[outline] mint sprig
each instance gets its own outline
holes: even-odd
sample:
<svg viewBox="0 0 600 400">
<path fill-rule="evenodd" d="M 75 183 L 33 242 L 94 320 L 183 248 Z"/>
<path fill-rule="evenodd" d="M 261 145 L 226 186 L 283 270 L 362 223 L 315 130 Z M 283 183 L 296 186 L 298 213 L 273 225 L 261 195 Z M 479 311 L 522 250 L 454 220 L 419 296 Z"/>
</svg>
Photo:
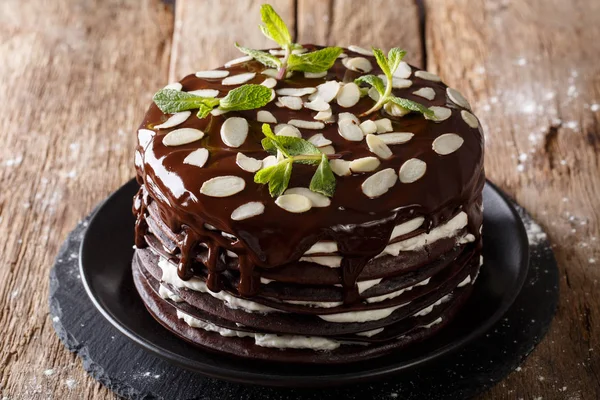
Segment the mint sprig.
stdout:
<svg viewBox="0 0 600 400">
<path fill-rule="evenodd" d="M 330 166 L 327 156 L 311 143 L 303 139 L 294 137 L 284 136 L 276 136 L 272 131 L 269 124 L 262 124 L 262 131 L 265 136 L 261 142 L 264 149 L 271 154 L 277 154 L 282 158 L 277 164 L 260 170 L 254 175 L 254 182 L 262 184 L 268 184 L 269 190 L 272 197 L 277 197 L 284 193 L 288 186 L 291 176 L 294 163 L 300 163 L 312 165 L 316 165 L 317 169 L 311 180 L 309 187 L 310 190 L 332 198 L 335 191 L 336 181 Z"/>
<path fill-rule="evenodd" d="M 359 116 L 363 117 L 377 111 L 383 107 L 386 103 L 391 102 L 407 110 L 421 113 L 434 118 L 434 112 L 422 104 L 406 99 L 392 96 L 393 80 L 393 75 L 407 52 L 398 48 L 392 48 L 388 53 L 387 58 L 381 49 L 373 48 L 373 53 L 379 66 L 386 78 L 386 83 L 379 77 L 372 75 L 365 75 L 360 77 L 355 80 L 356 85 L 365 84 L 372 86 L 379 93 L 379 98 L 374 106 Z"/>
<path fill-rule="evenodd" d="M 198 109 L 197 118 L 205 118 L 212 110 L 218 106 L 220 110 L 231 111 L 236 111 L 249 110 L 263 107 L 271 100 L 271 90 L 263 85 L 247 84 L 232 90 L 223 98 L 203 97 L 189 93 L 171 89 L 161 89 L 153 96 L 153 100 L 160 110 L 164 113 L 174 113 L 187 110 Z"/>
<path fill-rule="evenodd" d="M 283 59 L 278 58 L 271 54 L 263 51 L 252 49 L 235 44 L 240 51 L 252 57 L 264 65 L 273 68 L 277 68 L 278 72 L 276 78 L 280 80 L 284 78 L 288 71 L 319 72 L 326 71 L 332 67 L 336 60 L 343 50 L 338 47 L 331 47 L 307 53 L 299 54 L 293 54 L 293 50 L 301 48 L 299 44 L 293 43 L 289 30 L 282 19 L 268 3 L 261 6 L 261 16 L 263 24 L 259 26 L 263 34 L 268 38 L 278 43 L 285 52 Z"/>
</svg>

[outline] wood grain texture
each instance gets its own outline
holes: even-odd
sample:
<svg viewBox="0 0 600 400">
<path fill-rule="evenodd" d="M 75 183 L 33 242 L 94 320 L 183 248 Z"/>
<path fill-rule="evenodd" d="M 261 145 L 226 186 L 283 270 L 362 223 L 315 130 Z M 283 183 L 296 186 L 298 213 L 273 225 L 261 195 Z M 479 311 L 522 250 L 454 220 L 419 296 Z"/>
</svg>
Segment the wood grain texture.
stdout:
<svg viewBox="0 0 600 400">
<path fill-rule="evenodd" d="M 597 61 L 600 53 L 600 2 L 580 0 L 568 2 L 560 0 L 513 1 L 457 0 L 449 1 L 427 0 L 426 5 L 426 31 L 429 68 L 439 73 L 448 84 L 460 89 L 471 100 L 475 113 L 480 117 L 486 133 L 486 167 L 489 178 L 509 193 L 533 214 L 547 232 L 553 243 L 562 278 L 559 310 L 548 335 L 520 369 L 481 398 L 490 399 L 600 399 L 600 298 L 598 294 L 600 271 L 600 65 Z"/>
<path fill-rule="evenodd" d="M 178 0 L 176 4 L 174 37 L 169 77 L 171 81 L 176 81 L 191 73 L 199 70 L 216 68 L 230 60 L 244 55 L 234 47 L 235 41 L 246 47 L 259 49 L 277 47 L 277 44 L 263 36 L 258 26 L 261 21 L 260 14 L 260 7 L 264 0 L 204 0 L 200 1 L 190 0 Z M 293 0 L 273 0 L 269 2 L 277 11 L 286 22 L 292 34 L 295 28 L 295 4 Z"/>
<path fill-rule="evenodd" d="M 112 394 L 88 376 L 75 356 L 67 351 L 57 339 L 48 316 L 48 273 L 61 243 L 77 221 L 91 211 L 92 207 L 133 176 L 132 159 L 136 128 L 151 97 L 152 91 L 166 82 L 172 29 L 172 12 L 157 0 L 135 1 L 108 0 L 98 1 L 68 0 L 53 1 L 33 0 L 26 2 L 13 0 L 0 2 L 0 100 L 3 110 L 0 120 L 0 179 L 2 190 L 0 194 L 0 310 L 0 333 L 2 345 L 0 352 L 0 398 L 11 400 L 115 398 Z"/>
<path fill-rule="evenodd" d="M 401 47 L 408 52 L 405 60 L 419 67 L 423 65 L 421 32 L 420 28 L 418 8 L 414 0 L 373 0 L 368 2 L 352 0 L 298 0 L 298 42 L 303 43 L 310 43 L 341 46 L 356 45 L 369 49 L 373 46 L 388 49 L 392 47 Z"/>
</svg>

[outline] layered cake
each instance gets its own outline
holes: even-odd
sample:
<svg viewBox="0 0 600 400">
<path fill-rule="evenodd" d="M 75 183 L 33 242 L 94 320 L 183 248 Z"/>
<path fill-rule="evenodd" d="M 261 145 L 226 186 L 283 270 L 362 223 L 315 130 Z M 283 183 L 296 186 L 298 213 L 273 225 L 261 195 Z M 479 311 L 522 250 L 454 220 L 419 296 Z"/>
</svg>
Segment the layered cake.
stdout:
<svg viewBox="0 0 600 400">
<path fill-rule="evenodd" d="M 212 71 L 200 71 L 158 92 L 140 127 L 134 160 L 140 189 L 134 199 L 136 249 L 132 264 L 135 285 L 149 312 L 169 331 L 196 346 L 237 357 L 301 363 L 344 363 L 382 356 L 433 336 L 452 320 L 472 291 L 481 263 L 482 190 L 484 183 L 482 130 L 465 97 L 442 82 L 438 76 L 401 61 L 405 53 L 395 48 L 388 53 L 356 47 L 332 48 L 289 43 L 272 35 L 282 48 L 260 51 L 239 47 L 246 55 Z"/>
</svg>

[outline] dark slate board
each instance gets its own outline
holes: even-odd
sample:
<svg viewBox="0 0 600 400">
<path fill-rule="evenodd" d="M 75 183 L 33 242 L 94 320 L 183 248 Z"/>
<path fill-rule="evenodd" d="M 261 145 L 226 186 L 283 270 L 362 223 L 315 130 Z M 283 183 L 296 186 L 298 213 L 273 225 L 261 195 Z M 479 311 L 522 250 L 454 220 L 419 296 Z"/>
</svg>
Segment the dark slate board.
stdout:
<svg viewBox="0 0 600 400">
<path fill-rule="evenodd" d="M 548 330 L 558 302 L 558 270 L 549 243 L 528 214 L 516 205 L 530 236 L 530 269 L 522 291 L 505 317 L 486 334 L 457 353 L 449 355 L 436 364 L 426 366 L 384 381 L 324 390 L 288 389 L 241 385 L 205 377 L 180 368 L 150 354 L 127 339 L 99 314 L 86 294 L 79 273 L 79 247 L 91 215 L 77 225 L 62 246 L 50 275 L 49 307 L 54 327 L 60 339 L 70 351 L 74 352 L 82 359 L 84 368 L 93 377 L 114 392 L 127 399 L 278 400 L 335 400 L 341 398 L 349 400 L 430 399 L 458 399 L 469 398 L 488 389 L 515 369 L 536 346 Z"/>
</svg>

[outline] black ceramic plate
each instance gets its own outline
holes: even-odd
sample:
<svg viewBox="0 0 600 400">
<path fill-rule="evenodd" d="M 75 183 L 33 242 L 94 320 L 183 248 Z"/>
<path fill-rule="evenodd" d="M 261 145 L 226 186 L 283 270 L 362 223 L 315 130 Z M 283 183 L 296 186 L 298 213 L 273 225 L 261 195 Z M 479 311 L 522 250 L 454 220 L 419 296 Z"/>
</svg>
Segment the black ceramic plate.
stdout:
<svg viewBox="0 0 600 400">
<path fill-rule="evenodd" d="M 435 336 L 408 349 L 364 363 L 330 366 L 270 363 L 236 359 L 208 352 L 190 345 L 172 334 L 155 321 L 146 310 L 134 287 L 131 272 L 131 261 L 133 254 L 133 229 L 134 221 L 131 211 L 132 198 L 139 187 L 133 179 L 109 197 L 100 207 L 91 220 L 82 243 L 80 254 L 81 276 L 86 290 L 94 304 L 106 319 L 130 339 L 155 354 L 183 367 L 212 377 L 239 382 L 276 386 L 300 387 L 305 386 L 317 387 L 358 382 L 381 378 L 409 370 L 439 359 L 479 337 L 504 315 L 521 289 L 528 270 L 528 243 L 525 230 L 516 211 L 502 193 L 489 182 L 484 189 L 484 206 L 483 249 L 484 263 L 471 297 L 455 319 Z"/>
</svg>

